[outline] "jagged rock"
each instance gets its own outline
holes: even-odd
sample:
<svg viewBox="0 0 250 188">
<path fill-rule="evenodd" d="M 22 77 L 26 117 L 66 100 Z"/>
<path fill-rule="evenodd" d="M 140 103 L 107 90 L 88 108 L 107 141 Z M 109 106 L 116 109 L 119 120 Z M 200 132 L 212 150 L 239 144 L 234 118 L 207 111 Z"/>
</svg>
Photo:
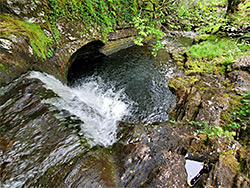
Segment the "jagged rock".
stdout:
<svg viewBox="0 0 250 188">
<path fill-rule="evenodd" d="M 246 72 L 242 71 L 232 71 L 234 72 L 230 72 L 228 75 L 232 80 L 235 83 L 236 87 L 234 88 L 234 92 L 235 91 L 240 94 L 247 92 L 250 90 L 250 74 Z"/>
<path fill-rule="evenodd" d="M 165 188 L 166 187 L 174 187 L 183 188 L 188 187 L 187 184 L 187 175 L 185 167 L 185 161 L 184 156 L 174 153 L 170 151 L 164 151 L 163 154 L 163 160 L 165 160 L 165 163 L 159 168 L 159 172 L 155 179 L 153 181 L 156 186 L 155 187 Z"/>
<path fill-rule="evenodd" d="M 218 187 L 234 187 L 245 188 L 249 187 L 250 184 L 248 180 L 244 179 L 244 177 L 240 174 L 238 170 L 240 166 L 240 164 L 237 160 L 233 153 L 227 153 L 227 154 L 220 156 L 219 160 L 214 167 L 210 174 L 208 179 L 207 180 L 206 187 L 213 187 L 211 186 Z"/>
<path fill-rule="evenodd" d="M 203 122 L 207 122 L 209 124 L 214 125 L 218 125 L 220 124 L 220 120 L 221 114 L 228 106 L 229 108 L 229 99 L 221 96 L 214 96 L 207 98 L 206 99 L 206 95 L 203 95 L 201 101 L 199 108 L 199 110 L 195 119 L 195 121 Z"/>
<path fill-rule="evenodd" d="M 117 186 L 126 187 L 187 187 L 187 175 L 185 169 L 185 163 L 184 156 L 186 152 L 181 143 L 182 138 L 179 129 L 172 129 L 170 125 L 164 124 L 157 124 L 144 127 L 137 125 L 133 128 L 135 133 L 130 136 L 124 135 L 122 139 L 122 143 L 130 143 L 126 145 L 116 144 L 115 151 L 119 153 L 122 151 L 123 155 L 120 155 L 121 164 L 123 164 L 120 173 L 121 181 Z M 140 136 L 138 141 L 138 135 Z"/>
<path fill-rule="evenodd" d="M 237 60 L 236 62 L 232 64 L 232 68 L 234 69 L 243 70 L 249 70 L 250 68 L 250 56 L 248 55 L 249 56 L 244 57 L 246 56 L 242 56 L 241 58 L 237 59 Z"/>
<path fill-rule="evenodd" d="M 223 85 L 229 81 L 223 76 L 217 75 L 205 75 L 199 78 L 191 85 L 183 85 L 177 86 L 176 92 L 178 100 L 176 108 L 175 117 L 176 115 L 176 120 L 187 120 L 185 119 L 192 120 L 202 122 L 204 121 L 210 124 L 219 125 L 221 113 L 228 108 L 229 104 L 229 98 L 224 95 L 231 92 L 231 91 Z M 182 82 L 185 84 L 189 84 L 190 83 Z"/>
<path fill-rule="evenodd" d="M 78 20 L 70 21 L 65 18 L 56 19 L 56 26 L 59 33 L 54 34 L 51 24 L 48 20 L 49 11 L 51 11 L 47 1 L 17 0 L 12 1 L 6 0 L 2 0 L 0 8 L 1 12 L 1 26 L 0 30 L 1 34 L 0 43 L 0 85 L 4 85 L 31 69 L 45 72 L 53 75 L 61 81 L 66 82 L 67 74 L 70 65 L 69 58 L 83 46 L 90 42 L 97 40 L 103 41 L 102 33 L 101 33 L 95 28 L 90 28 L 88 32 L 84 34 L 81 33 L 85 29 L 82 20 Z M 133 39 L 133 35 L 137 33 L 131 28 L 125 28 L 121 27 L 118 31 L 115 31 L 109 35 L 108 40 L 110 39 L 107 46 L 101 52 L 109 54 L 120 49 L 128 47 Z M 42 37 L 41 41 L 39 41 L 38 37 Z M 45 50 L 45 46 L 51 49 Z M 51 45 L 46 46 L 47 42 Z M 121 40 L 121 42 L 117 42 L 117 40 Z"/>
</svg>

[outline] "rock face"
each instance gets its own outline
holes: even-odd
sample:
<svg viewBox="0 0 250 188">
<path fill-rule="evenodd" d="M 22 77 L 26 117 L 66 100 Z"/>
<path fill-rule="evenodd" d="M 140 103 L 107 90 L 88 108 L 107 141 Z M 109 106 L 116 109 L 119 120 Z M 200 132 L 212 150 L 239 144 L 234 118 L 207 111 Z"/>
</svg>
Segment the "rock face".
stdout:
<svg viewBox="0 0 250 188">
<path fill-rule="evenodd" d="M 236 87 L 234 89 L 237 93 L 241 94 L 249 91 L 250 89 L 250 74 L 246 72 L 242 71 L 233 71 L 235 72 L 230 72 L 228 75 L 232 80 L 235 84 L 236 82 Z"/>
<path fill-rule="evenodd" d="M 186 151 L 183 146 L 181 141 L 181 137 L 178 136 L 179 132 L 179 129 L 174 130 L 169 125 L 159 124 L 144 126 L 136 125 L 129 135 L 125 135 L 120 142 L 115 145 L 115 152 L 122 154 L 119 159 L 122 165 L 119 174 L 121 180 L 118 185 L 122 187 L 187 187 L 187 175 L 185 169 L 185 163 L 184 156 Z"/>
<path fill-rule="evenodd" d="M 84 144 L 84 139 L 80 138 L 78 134 L 80 120 L 77 119 L 66 112 L 61 112 L 52 108 L 41 101 L 56 96 L 51 90 L 45 89 L 41 81 L 37 79 L 30 79 L 27 75 L 23 75 L 10 85 L 1 90 L 0 99 L 0 166 L 1 178 L 0 176 L 1 187 L 68 187 L 72 186 L 77 187 L 114 187 L 114 175 L 112 175 L 113 162 L 106 155 L 107 149 L 102 150 L 97 148 L 90 149 L 87 144 Z"/>
<path fill-rule="evenodd" d="M 249 171 L 249 159 L 248 155 L 249 145 L 249 140 L 247 134 L 249 135 L 248 127 L 246 130 L 241 130 L 238 139 L 242 140 L 240 141 L 231 140 L 226 137 L 213 138 L 208 136 L 209 128 L 211 132 L 213 126 L 227 126 L 227 122 L 224 122 L 225 118 L 229 118 L 230 111 L 226 116 L 224 113 L 230 110 L 233 104 L 240 95 L 243 95 L 250 90 L 249 85 L 250 81 L 249 76 L 249 62 L 247 58 L 243 56 L 231 65 L 234 70 L 223 75 L 209 74 L 194 74 L 190 75 L 180 74 L 174 79 L 170 80 L 169 85 L 176 94 L 177 96 L 177 106 L 172 112 L 172 117 L 175 121 L 180 122 L 185 126 L 189 124 L 193 129 L 208 128 L 206 134 L 199 134 L 189 137 L 184 137 L 186 149 L 190 152 L 202 155 L 207 160 L 211 162 L 213 166 L 209 174 L 202 177 L 195 187 L 249 187 L 249 178 L 246 178 L 245 174 Z M 180 63 L 181 68 L 185 71 L 185 68 L 181 65 L 185 64 L 185 58 L 179 58 L 175 60 Z M 246 149 L 241 146 L 241 142 L 244 142 Z M 250 118 L 245 117 L 246 121 Z M 225 131 L 223 134 L 227 134 Z"/>
<path fill-rule="evenodd" d="M 17 1 L 1 0 L 1 15 L 0 19 L 1 23 L 0 32 L 1 30 L 0 41 L 0 86 L 8 83 L 30 69 L 35 70 L 39 70 L 53 75 L 64 82 L 66 82 L 67 74 L 70 64 L 69 60 L 72 55 L 83 46 L 90 42 L 98 40 L 103 41 L 102 35 L 96 30 L 94 28 L 86 34 L 80 32 L 85 29 L 81 21 L 71 21 L 63 19 L 58 19 L 56 25 L 61 39 L 59 40 L 52 28 L 51 24 L 48 20 L 50 8 L 47 1 L 37 1 L 27 0 Z M 131 43 L 132 39 L 129 37 L 133 37 L 136 32 L 132 29 L 128 28 L 123 29 L 122 27 L 108 36 L 108 45 L 102 49 L 102 53 L 109 54 L 120 49 L 128 47 Z M 117 40 L 122 41 L 117 43 Z"/>
<path fill-rule="evenodd" d="M 250 169 L 249 147 L 243 148 L 237 141 L 231 140 L 227 137 L 211 138 L 204 134 L 198 134 L 197 129 L 200 125 L 191 125 L 186 121 L 204 122 L 208 124 L 219 125 L 223 111 L 227 110 L 230 105 L 230 100 L 233 94 L 240 94 L 250 89 L 249 62 L 249 57 L 242 57 L 231 66 L 238 71 L 231 72 L 226 75 L 195 75 L 178 81 L 182 83 L 172 88 L 178 98 L 177 107 L 172 111 L 175 123 L 156 123 L 148 125 L 137 124 L 133 125 L 120 124 L 119 141 L 110 148 L 105 148 L 98 146 L 91 148 L 79 133 L 79 120 L 64 111 L 59 111 L 44 103 L 42 100 L 56 96 L 53 92 L 44 88 L 42 83 L 38 80 L 28 78 L 25 73 L 29 70 L 38 70 L 49 73 L 66 82 L 67 74 L 73 62 L 76 63 L 80 53 L 81 58 L 94 55 L 106 55 L 131 45 L 132 37 L 135 32 L 130 29 L 119 29 L 110 34 L 108 43 L 103 46 L 103 39 L 99 33 L 93 29 L 91 33 L 84 34 L 80 33 L 82 26 L 80 22 L 73 23 L 63 20 L 58 20 L 57 24 L 61 35 L 61 41 L 57 44 L 57 38 L 54 34 L 46 19 L 46 9 L 49 8 L 45 1 L 21 0 L 1 0 L 0 68 L 0 85 L 6 85 L 0 89 L 0 179 L 2 187 L 164 187 L 188 187 L 185 166 L 185 156 L 188 152 L 194 154 L 197 160 L 208 162 L 212 167 L 209 173 L 201 176 L 200 181 L 193 187 L 250 187 L 250 180 L 245 175 Z M 185 61 L 186 56 L 172 54 L 178 58 L 178 62 Z M 40 37 L 44 37 L 47 44 L 35 43 Z M 7 85 L 17 77 L 15 81 Z M 46 49 L 48 43 L 50 48 Z M 184 64 L 182 69 L 186 69 Z"/>
</svg>

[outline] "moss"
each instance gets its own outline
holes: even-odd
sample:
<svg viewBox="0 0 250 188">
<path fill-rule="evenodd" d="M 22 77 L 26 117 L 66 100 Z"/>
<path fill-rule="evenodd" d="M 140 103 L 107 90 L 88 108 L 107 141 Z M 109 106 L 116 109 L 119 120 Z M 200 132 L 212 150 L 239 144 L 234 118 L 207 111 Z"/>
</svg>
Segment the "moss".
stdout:
<svg viewBox="0 0 250 188">
<path fill-rule="evenodd" d="M 187 75 L 196 73 L 201 74 L 205 73 L 208 74 L 224 74 L 232 70 L 231 66 L 233 62 L 235 62 L 238 55 L 249 51 L 249 45 L 243 41 L 239 41 L 227 38 L 220 38 L 214 34 L 209 36 L 205 35 L 205 38 L 203 37 L 206 41 L 194 45 L 189 48 L 187 53 L 188 57 L 188 63 L 187 61 L 188 68 Z"/>
<path fill-rule="evenodd" d="M 197 74 L 201 75 L 208 74 L 218 74 L 218 72 L 220 72 L 218 68 L 217 63 L 216 61 L 209 61 L 201 59 L 193 59 L 189 58 L 189 59 L 186 63 L 186 67 L 189 69 L 184 73 L 187 75 L 192 75 Z"/>
<path fill-rule="evenodd" d="M 210 86 L 208 86 L 205 82 L 201 81 L 195 84 L 194 85 L 195 88 L 198 88 L 196 89 L 202 93 L 208 91 L 212 91 Z M 211 93 L 210 94 L 211 96 Z"/>
<path fill-rule="evenodd" d="M 180 70 L 184 70 L 185 68 L 184 67 L 184 63 L 180 61 L 179 61 L 175 63 L 177 64 L 177 65 Z"/>
<path fill-rule="evenodd" d="M 213 35 L 206 34 L 202 34 L 200 35 L 196 35 L 194 39 L 195 42 L 197 43 L 208 40 L 209 38 L 210 40 Z"/>
<path fill-rule="evenodd" d="M 45 59 L 50 56 L 52 55 L 51 48 L 51 44 L 53 40 L 47 37 L 39 25 L 36 24 L 23 21 L 17 18 L 7 14 L 2 14 L 0 15 L 1 25 L 1 34 L 0 36 L 4 38 L 8 38 L 8 35 L 11 34 L 18 36 L 22 35 L 28 38 L 31 46 L 36 55 L 41 58 Z"/>
<path fill-rule="evenodd" d="M 1 69 L 5 72 L 8 72 L 9 71 L 7 67 L 6 69 L 6 65 L 5 67 L 4 64 L 0 64 L 0 71 Z"/>
<path fill-rule="evenodd" d="M 172 57 L 174 61 L 183 62 L 185 58 L 183 55 L 183 53 L 181 53 L 173 51 L 172 53 Z"/>
<path fill-rule="evenodd" d="M 186 92 L 187 88 L 188 87 L 192 85 L 197 81 L 199 80 L 199 77 L 197 76 L 183 76 L 185 77 L 170 78 L 169 80 L 169 84 L 168 84 L 170 88 L 174 88 L 172 89 L 176 90 L 180 88 L 183 88 Z"/>
<path fill-rule="evenodd" d="M 226 152 L 221 155 L 220 158 L 221 162 L 231 170 L 232 172 L 237 173 L 240 169 L 240 164 L 237 160 L 234 155 L 235 151 L 234 150 L 230 150 Z"/>
</svg>

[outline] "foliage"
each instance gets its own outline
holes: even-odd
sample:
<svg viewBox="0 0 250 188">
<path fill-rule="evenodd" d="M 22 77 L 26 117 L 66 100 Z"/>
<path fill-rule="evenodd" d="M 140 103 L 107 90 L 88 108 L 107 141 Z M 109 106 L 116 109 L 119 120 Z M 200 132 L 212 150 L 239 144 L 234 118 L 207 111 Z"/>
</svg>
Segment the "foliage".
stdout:
<svg viewBox="0 0 250 188">
<path fill-rule="evenodd" d="M 237 134 L 233 131 L 225 130 L 220 126 L 209 125 L 208 123 L 204 121 L 205 122 L 201 122 L 191 121 L 187 120 L 190 125 L 195 125 L 199 127 L 198 133 L 205 134 L 209 137 L 219 137 L 220 135 L 224 135 L 231 139 L 234 139 L 234 136 Z"/>
<path fill-rule="evenodd" d="M 226 38 L 219 38 L 215 35 L 211 35 L 207 40 L 189 47 L 187 53 L 190 58 L 186 63 L 188 70 L 186 74 L 198 73 L 217 74 L 223 74 L 227 71 L 232 71 L 231 66 L 239 54 L 245 53 L 249 49 L 249 45 L 243 41 L 239 41 L 234 39 Z"/>
<path fill-rule="evenodd" d="M 176 23 L 180 26 L 176 26 L 176 28 L 183 28 L 187 30 L 191 30 L 198 31 L 198 34 L 206 33 L 213 34 L 218 32 L 223 31 L 225 36 L 229 36 L 246 38 L 249 40 L 250 36 L 248 30 L 250 22 L 250 0 L 242 1 L 237 1 L 237 5 L 238 9 L 234 14 L 227 14 L 224 7 L 228 4 L 226 0 L 222 1 L 212 0 L 211 1 L 205 0 L 198 1 L 192 0 L 194 1 L 185 1 L 181 2 L 177 9 L 177 14 Z"/>
<path fill-rule="evenodd" d="M 244 39 L 249 42 L 250 38 L 249 28 L 250 26 L 250 1 L 248 0 L 238 5 L 238 11 L 233 14 L 231 14 L 228 16 L 230 19 L 230 21 L 227 26 L 226 26 L 222 29 L 227 32 L 228 36 L 240 38 Z"/>
<path fill-rule="evenodd" d="M 1 25 L 1 37 L 8 37 L 9 34 L 21 35 L 26 36 L 30 40 L 30 44 L 33 50 L 37 56 L 44 59 L 52 55 L 51 49 L 51 45 L 52 41 L 51 39 L 47 37 L 39 25 L 20 20 L 17 18 L 6 14 L 2 14 L 0 15 Z"/>
<path fill-rule="evenodd" d="M 180 1 L 180 6 L 186 7 L 188 9 L 192 8 L 198 4 L 201 4 L 207 7 L 208 6 L 223 7 L 225 7 L 227 4 L 227 0 L 198 0 L 200 1 L 194 0 L 190 0 L 188 1 Z"/>
<path fill-rule="evenodd" d="M 224 125 L 225 129 L 229 130 L 233 130 L 239 132 L 241 128 L 242 129 L 244 130 L 248 128 L 249 128 L 250 122 L 250 118 L 249 120 L 250 114 L 250 91 L 246 93 L 246 95 L 235 101 L 229 110 L 223 113 L 222 117 L 224 121 Z"/>
<path fill-rule="evenodd" d="M 223 39 L 219 39 L 221 40 L 215 39 L 217 40 L 208 40 L 203 42 L 199 44 L 194 45 L 189 48 L 189 53 L 187 54 L 191 57 L 196 58 L 213 58 L 221 56 L 221 55 L 226 53 L 234 48 L 233 44 L 229 40 Z"/>
<path fill-rule="evenodd" d="M 138 30 L 138 34 L 139 36 L 134 40 L 135 44 L 139 45 L 143 45 L 144 40 L 154 39 L 152 46 L 153 47 L 152 52 L 153 55 L 156 56 L 158 50 L 163 48 L 166 46 L 160 41 L 165 37 L 165 33 L 162 31 L 163 23 L 166 23 L 167 20 L 170 20 L 168 16 L 172 16 L 173 11 L 176 6 L 176 1 L 172 0 L 167 0 L 163 1 L 159 0 L 147 0 L 143 1 L 141 0 L 137 0 L 136 3 L 137 11 L 136 11 L 138 14 L 134 16 L 133 20 L 129 23 L 132 25 Z"/>
<path fill-rule="evenodd" d="M 101 0 L 93 0 L 95 1 L 89 0 L 82 1 L 70 0 L 72 1 L 64 0 L 48 0 L 48 7 L 51 8 L 47 10 L 48 14 L 48 19 L 55 35 L 56 40 L 59 41 L 60 37 L 58 30 L 57 22 L 61 20 L 65 19 L 70 22 L 78 22 L 82 25 L 84 25 L 84 29 L 83 33 L 92 33 L 93 29 L 98 31 L 102 33 L 104 40 L 108 33 L 114 29 L 117 25 L 131 22 L 134 14 L 137 12 L 136 6 L 133 0 L 109 0 L 105 1 Z M 76 27 L 77 30 L 77 24 Z"/>
<path fill-rule="evenodd" d="M 156 39 L 156 41 L 153 46 L 153 51 L 152 53 L 155 57 L 156 55 L 158 50 L 163 48 L 164 46 L 164 44 L 159 40 L 162 39 L 165 35 L 166 34 L 162 32 L 159 27 L 160 25 L 159 23 L 155 22 L 156 23 L 151 23 L 148 18 L 141 19 L 143 18 L 140 17 L 134 17 L 133 20 L 134 25 L 137 30 L 139 31 L 138 34 L 139 35 L 134 41 L 135 44 L 142 46 L 144 44 L 142 43 L 145 39 L 149 38 L 150 39 L 151 37 L 155 39 Z"/>
<path fill-rule="evenodd" d="M 180 21 L 180 25 L 186 29 L 189 30 L 195 30 L 200 32 L 201 33 L 216 33 L 219 29 L 221 26 L 226 25 L 225 12 L 219 11 L 217 7 L 216 9 L 217 4 L 213 0 L 214 3 L 209 4 L 205 1 L 201 2 L 193 3 L 192 6 L 186 7 L 188 6 L 179 6 L 177 10 L 177 14 Z"/>
<path fill-rule="evenodd" d="M 245 2 L 240 4 L 239 6 L 239 10 L 231 17 L 236 24 L 243 27 L 249 27 L 250 25 L 250 1 L 248 0 L 249 1 L 245 1 Z"/>
</svg>

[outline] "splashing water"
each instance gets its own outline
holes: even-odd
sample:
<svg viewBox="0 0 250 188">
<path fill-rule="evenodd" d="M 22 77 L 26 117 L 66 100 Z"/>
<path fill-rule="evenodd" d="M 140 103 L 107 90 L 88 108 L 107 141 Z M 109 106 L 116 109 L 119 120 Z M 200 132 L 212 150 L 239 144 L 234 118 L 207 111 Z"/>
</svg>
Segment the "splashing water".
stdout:
<svg viewBox="0 0 250 188">
<path fill-rule="evenodd" d="M 133 102 L 127 99 L 122 89 L 121 90 L 114 92 L 114 89 L 106 86 L 101 79 L 102 78 L 92 76 L 84 80 L 78 85 L 73 87 L 69 87 L 63 84 L 53 76 L 43 73 L 33 71 L 30 73 L 29 78 L 35 78 L 39 79 L 44 83 L 46 88 L 50 89 L 56 93 L 59 97 L 44 100 L 43 102 L 51 104 L 55 106 L 61 110 L 67 110 L 71 115 L 75 115 L 85 123 L 81 125 L 81 130 L 87 138 L 88 138 L 94 142 L 91 144 L 97 144 L 104 145 L 105 147 L 112 144 L 116 141 L 117 123 L 122 120 L 124 116 L 129 116 L 131 107 Z"/>
</svg>

